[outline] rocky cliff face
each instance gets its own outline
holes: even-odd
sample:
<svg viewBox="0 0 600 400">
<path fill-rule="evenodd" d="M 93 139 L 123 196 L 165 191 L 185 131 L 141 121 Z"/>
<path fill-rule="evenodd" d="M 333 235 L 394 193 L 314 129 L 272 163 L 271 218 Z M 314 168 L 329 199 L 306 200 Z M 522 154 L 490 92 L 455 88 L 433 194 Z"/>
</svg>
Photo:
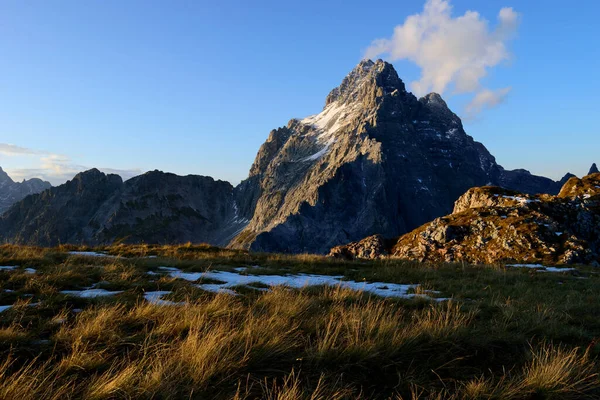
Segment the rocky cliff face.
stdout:
<svg viewBox="0 0 600 400">
<path fill-rule="evenodd" d="M 153 171 L 124 182 L 118 175 L 107 175 L 94 169 L 79 174 L 67 183 L 26 198 L 0 217 L 0 239 L 18 243 L 49 245 L 64 243 L 104 244 L 116 241 L 161 243 L 204 242 L 224 245 L 248 222 L 239 215 L 235 202 L 233 187 L 228 183 L 201 176 L 180 176 Z"/>
<path fill-rule="evenodd" d="M 31 194 L 39 193 L 40 192 L 51 187 L 50 183 L 36 178 L 25 180 L 22 182 L 14 182 L 0 166 L 0 215 L 3 213 L 15 203 L 21 200 Z"/>
<path fill-rule="evenodd" d="M 546 195 L 531 196 L 496 187 L 472 188 L 457 200 L 452 214 L 434 220 L 401 237 L 394 243 L 389 243 L 378 252 L 368 251 L 373 248 L 371 238 L 345 246 L 334 248 L 330 254 L 337 257 L 354 258 L 373 258 L 384 257 L 389 254 L 394 257 L 433 262 L 447 262 L 462 261 L 472 263 L 493 263 L 507 261 L 529 263 L 564 264 L 580 263 L 600 265 L 600 173 L 594 173 L 581 179 L 571 178 L 563 187 L 558 196 Z"/>
<path fill-rule="evenodd" d="M 337 244 L 350 242 L 375 233 L 388 237 L 397 236 L 452 210 L 453 202 L 470 187 L 488 184 L 500 185 L 529 193 L 558 192 L 560 185 L 552 180 L 532 175 L 525 170 L 505 171 L 485 148 L 465 133 L 461 121 L 438 94 L 432 93 L 420 99 L 408 92 L 392 66 L 385 62 L 364 60 L 327 97 L 322 113 L 300 120 L 292 119 L 286 127 L 273 131 L 261 148 L 251 169 L 249 181 L 243 182 L 252 199 L 246 215 L 252 221 L 232 242 L 230 246 L 262 251 L 305 252 L 325 252 Z"/>
<path fill-rule="evenodd" d="M 123 186 L 121 190 L 100 207 L 93 217 L 93 224 L 100 228 L 92 233 L 95 240 L 102 243 L 108 243 L 117 240 L 133 243 L 141 242 L 162 243 L 203 242 L 224 245 L 248 222 L 239 215 L 234 197 L 233 188 L 229 183 L 202 176 L 178 176 L 174 174 L 153 171 L 128 180 Z"/>
</svg>

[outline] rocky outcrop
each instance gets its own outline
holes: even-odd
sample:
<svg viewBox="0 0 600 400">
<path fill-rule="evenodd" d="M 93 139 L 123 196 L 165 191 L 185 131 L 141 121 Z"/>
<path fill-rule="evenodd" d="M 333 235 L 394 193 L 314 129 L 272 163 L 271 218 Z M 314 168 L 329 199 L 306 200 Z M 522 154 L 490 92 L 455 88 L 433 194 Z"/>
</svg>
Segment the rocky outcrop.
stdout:
<svg viewBox="0 0 600 400">
<path fill-rule="evenodd" d="M 387 253 L 393 257 L 432 262 L 457 262 L 480 263 L 512 262 L 558 264 L 568 264 L 579 263 L 600 265 L 600 172 L 582 178 L 570 178 L 557 196 L 547 195 L 530 196 L 495 187 L 472 188 L 457 200 L 452 214 L 434 220 L 399 238 L 395 243 L 384 248 L 382 254 Z M 351 254 L 355 257 L 378 258 L 381 254 L 362 251 L 368 245 L 370 237 L 362 241 L 333 249 L 330 255 L 335 256 Z"/>
<path fill-rule="evenodd" d="M 370 259 L 383 258 L 389 255 L 388 250 L 391 243 L 387 241 L 380 235 L 374 235 L 361 240 L 361 241 L 342 246 L 337 246 L 330 250 L 329 255 L 335 258 L 350 260 L 355 259 Z"/>
<path fill-rule="evenodd" d="M 461 121 L 438 94 L 432 93 L 420 99 L 408 92 L 391 64 L 381 61 L 364 60 L 328 95 L 322 112 L 308 118 L 291 120 L 286 127 L 273 131 L 261 148 L 251 169 L 249 181 L 242 183 L 245 191 L 252 194 L 249 207 L 250 224 L 230 243 L 232 247 L 261 251 L 326 253 L 333 246 L 374 234 L 394 237 L 451 211 L 453 202 L 470 187 L 492 184 L 530 193 L 557 193 L 561 185 L 549 179 L 533 175 L 524 170 L 507 171 L 498 165 L 486 148 L 465 133 Z"/>
<path fill-rule="evenodd" d="M 51 187 L 51 183 L 36 178 L 25 180 L 22 182 L 14 182 L 5 171 L 4 172 L 0 166 L 0 215 L 2 214 L 15 203 L 32 194 L 38 193 Z"/>
<path fill-rule="evenodd" d="M 588 175 L 600 172 L 597 167 L 596 163 L 593 163 L 588 173 Z"/>
<path fill-rule="evenodd" d="M 115 242 L 138 243 L 142 242 L 159 243 L 207 242 L 224 245 L 249 222 L 241 216 L 237 208 L 233 187 L 228 183 L 201 176 L 182 176 L 154 171 L 131 179 L 125 182 L 117 175 L 107 175 L 94 169 L 79 174 L 65 184 L 26 198 L 0 217 L 0 238 L 14 243 L 53 245 L 68 243 L 102 244 Z"/>
</svg>

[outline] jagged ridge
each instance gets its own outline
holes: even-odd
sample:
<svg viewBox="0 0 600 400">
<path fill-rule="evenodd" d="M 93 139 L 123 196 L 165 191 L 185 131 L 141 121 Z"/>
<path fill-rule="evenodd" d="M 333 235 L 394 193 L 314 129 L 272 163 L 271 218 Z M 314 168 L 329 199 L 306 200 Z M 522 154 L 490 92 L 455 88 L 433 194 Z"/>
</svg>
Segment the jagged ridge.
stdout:
<svg viewBox="0 0 600 400">
<path fill-rule="evenodd" d="M 4 170 L 0 166 L 0 215 L 10 208 L 13 204 L 32 194 L 38 193 L 52 186 L 50 183 L 36 178 L 25 180 L 22 182 L 14 182 Z"/>
<path fill-rule="evenodd" d="M 234 198 L 234 189 L 229 183 L 206 177 L 190 175 L 182 176 L 156 171 L 149 172 L 124 182 L 118 175 L 105 174 L 95 169 L 78 174 L 65 184 L 28 197 L 18 203 L 0 218 L 0 238 L 16 243 L 47 245 L 56 245 L 62 243 L 102 244 L 115 242 L 136 243 L 142 242 L 159 243 L 208 242 L 223 246 L 248 222 L 239 215 Z"/>
</svg>

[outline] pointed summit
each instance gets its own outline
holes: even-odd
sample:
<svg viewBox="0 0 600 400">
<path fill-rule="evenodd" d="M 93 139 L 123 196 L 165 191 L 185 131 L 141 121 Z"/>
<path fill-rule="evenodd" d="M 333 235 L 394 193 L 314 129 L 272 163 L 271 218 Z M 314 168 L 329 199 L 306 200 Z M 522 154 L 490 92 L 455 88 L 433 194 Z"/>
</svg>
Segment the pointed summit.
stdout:
<svg viewBox="0 0 600 400">
<path fill-rule="evenodd" d="M 14 182 L 6 172 L 0 166 L 0 185 L 9 184 L 13 184 Z"/>
<path fill-rule="evenodd" d="M 420 99 L 421 102 L 430 106 L 436 107 L 440 107 L 446 109 L 448 109 L 447 103 L 444 101 L 440 94 L 433 92 L 428 94 Z"/>
<path fill-rule="evenodd" d="M 595 173 L 596 173 L 600 172 L 596 164 L 597 163 L 593 163 L 588 173 L 588 175 Z"/>
<path fill-rule="evenodd" d="M 333 102 L 348 103 L 359 100 L 369 93 L 368 88 L 375 86 L 384 88 L 386 92 L 391 92 L 397 89 L 402 92 L 405 92 L 405 86 L 392 65 L 380 59 L 375 62 L 366 58 L 360 62 L 343 80 L 341 84 L 330 92 L 326 100 L 326 107 Z"/>
</svg>

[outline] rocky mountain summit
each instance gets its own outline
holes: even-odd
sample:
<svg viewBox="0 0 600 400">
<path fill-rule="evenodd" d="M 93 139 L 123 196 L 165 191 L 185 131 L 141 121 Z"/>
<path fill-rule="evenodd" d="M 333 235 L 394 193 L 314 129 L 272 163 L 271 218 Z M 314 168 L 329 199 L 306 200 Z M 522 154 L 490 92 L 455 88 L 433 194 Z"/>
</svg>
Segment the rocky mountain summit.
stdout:
<svg viewBox="0 0 600 400">
<path fill-rule="evenodd" d="M 8 240 L 15 243 L 49 245 L 64 243 L 104 244 L 119 241 L 129 243 L 164 243 L 207 242 L 224 246 L 247 222 L 237 214 L 234 198 L 234 189 L 229 183 L 202 176 L 181 176 L 155 171 L 135 177 L 125 182 L 117 175 L 107 174 L 93 169 L 76 175 L 71 181 L 38 194 L 27 197 L 9 210 L 0 218 L 0 239 Z"/>
<path fill-rule="evenodd" d="M 575 177 L 568 180 L 557 195 L 529 195 L 495 187 L 482 187 L 470 189 L 456 201 L 452 214 L 436 219 L 393 241 L 389 241 L 381 249 L 374 251 L 372 236 L 361 241 L 332 249 L 330 256 L 349 258 L 375 258 L 389 256 L 422 261 L 484 263 L 508 262 L 558 264 L 584 263 L 600 266 L 600 173 L 593 173 L 581 179 Z"/>
<path fill-rule="evenodd" d="M 522 170 L 508 171 L 498 165 L 486 148 L 465 133 L 460 119 L 448 107 L 439 94 L 432 93 L 419 99 L 407 91 L 392 65 L 383 61 L 364 60 L 345 77 L 340 86 L 329 92 L 322 113 L 302 119 L 292 119 L 287 126 L 273 131 L 262 146 L 250 171 L 250 179 L 242 184 L 251 199 L 245 215 L 251 222 L 232 242 L 231 246 L 260 251 L 297 252 L 326 252 L 333 246 L 377 233 L 387 237 L 397 236 L 451 211 L 453 202 L 470 187 L 485 185 L 498 185 L 528 193 L 557 193 L 561 184 Z"/>
<path fill-rule="evenodd" d="M 460 118 L 450 110 L 439 94 L 434 93 L 418 98 L 408 91 L 391 64 L 381 61 L 363 60 L 330 92 L 320 113 L 303 119 L 292 119 L 286 126 L 273 130 L 258 152 L 247 179 L 235 188 L 228 183 L 197 176 L 183 177 L 156 171 L 122 182 L 119 177 L 93 170 L 82 173 L 66 184 L 26 198 L 0 218 L 0 239 L 20 243 L 54 244 L 71 242 L 97 244 L 115 241 L 169 243 L 186 241 L 211 243 L 256 251 L 326 253 L 330 248 L 375 234 L 385 237 L 395 237 L 452 211 L 454 201 L 469 188 L 486 185 L 495 185 L 530 194 L 543 193 L 557 194 L 563 183 L 533 175 L 525 170 L 504 170 L 481 143 L 475 141 L 465 132 Z"/>
<path fill-rule="evenodd" d="M 23 180 L 23 182 L 14 182 L 4 170 L 0 166 L 0 215 L 3 213 L 15 203 L 21 200 L 31 194 L 39 193 L 40 192 L 51 187 L 51 183 L 35 178 L 27 180 Z"/>
</svg>

